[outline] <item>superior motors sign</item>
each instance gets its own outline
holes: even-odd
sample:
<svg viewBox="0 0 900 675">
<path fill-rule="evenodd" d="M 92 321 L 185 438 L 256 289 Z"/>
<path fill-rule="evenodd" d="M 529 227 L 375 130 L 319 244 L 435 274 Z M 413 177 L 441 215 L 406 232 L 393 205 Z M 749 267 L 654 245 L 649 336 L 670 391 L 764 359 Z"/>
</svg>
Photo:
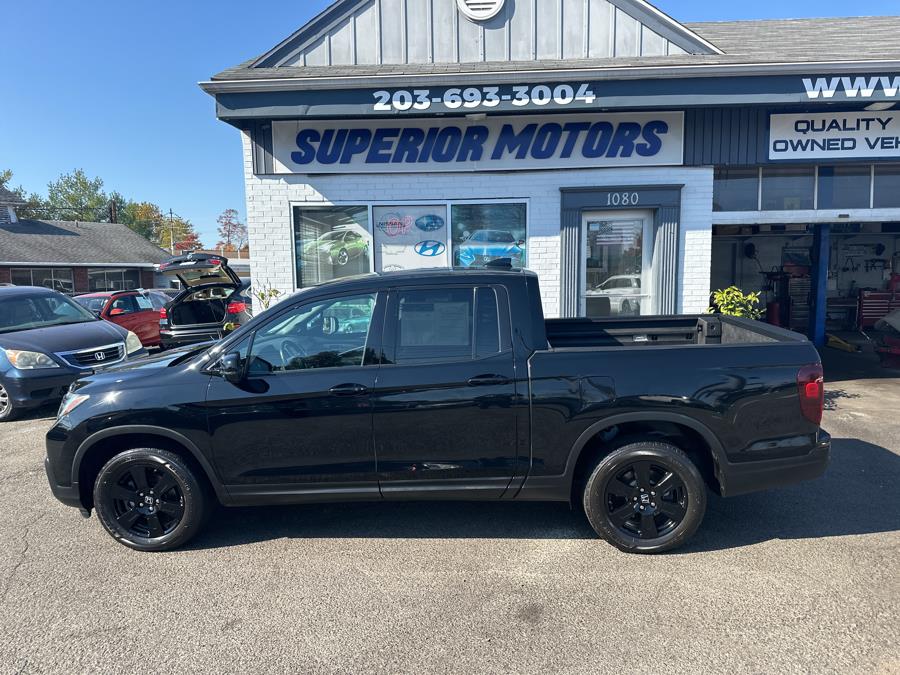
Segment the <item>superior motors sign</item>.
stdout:
<svg viewBox="0 0 900 675">
<path fill-rule="evenodd" d="M 827 113 L 770 115 L 769 160 L 884 158 L 900 157 L 900 113 L 884 112 Z"/>
<path fill-rule="evenodd" d="M 439 120 L 400 120 L 375 124 L 370 121 L 276 121 L 272 123 L 275 173 L 380 173 L 555 169 L 568 168 L 680 165 L 683 161 L 683 114 L 679 112 L 659 113 L 587 114 L 582 115 L 499 117 L 475 121 L 459 118 Z"/>
</svg>

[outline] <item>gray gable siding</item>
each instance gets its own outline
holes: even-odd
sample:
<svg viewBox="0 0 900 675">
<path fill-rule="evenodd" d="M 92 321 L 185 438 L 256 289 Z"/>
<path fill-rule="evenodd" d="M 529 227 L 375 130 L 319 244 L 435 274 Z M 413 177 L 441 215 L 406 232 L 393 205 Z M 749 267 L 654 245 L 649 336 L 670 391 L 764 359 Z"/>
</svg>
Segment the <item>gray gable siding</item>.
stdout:
<svg viewBox="0 0 900 675">
<path fill-rule="evenodd" d="M 456 0 L 369 0 L 347 4 L 343 15 L 337 5 L 312 35 L 302 30 L 256 63 L 263 67 L 284 67 L 541 61 L 548 59 L 573 59 L 682 55 L 688 52 L 674 40 L 674 30 L 657 19 L 642 21 L 631 8 L 631 3 L 621 0 L 507 0 L 498 16 L 484 22 L 472 22 L 458 11 Z M 696 53 L 711 53 L 709 49 L 677 40 Z"/>
</svg>

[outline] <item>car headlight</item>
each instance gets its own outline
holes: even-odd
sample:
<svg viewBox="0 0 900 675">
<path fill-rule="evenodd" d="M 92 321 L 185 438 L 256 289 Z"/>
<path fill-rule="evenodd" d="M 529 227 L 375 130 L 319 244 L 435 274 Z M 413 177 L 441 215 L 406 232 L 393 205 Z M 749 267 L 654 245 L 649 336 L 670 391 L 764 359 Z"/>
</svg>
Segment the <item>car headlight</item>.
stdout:
<svg viewBox="0 0 900 675">
<path fill-rule="evenodd" d="M 3 351 L 13 367 L 22 370 L 26 370 L 50 368 L 56 368 L 61 367 L 51 357 L 46 354 L 39 352 L 9 349 L 4 349 Z"/>
<path fill-rule="evenodd" d="M 66 393 L 60 405 L 57 416 L 59 419 L 70 413 L 84 402 L 90 398 L 90 396 L 86 394 L 78 394 L 70 391 Z"/>
<path fill-rule="evenodd" d="M 126 354 L 130 355 L 144 348 L 138 336 L 135 333 L 128 331 L 125 343 L 126 350 Z"/>
</svg>

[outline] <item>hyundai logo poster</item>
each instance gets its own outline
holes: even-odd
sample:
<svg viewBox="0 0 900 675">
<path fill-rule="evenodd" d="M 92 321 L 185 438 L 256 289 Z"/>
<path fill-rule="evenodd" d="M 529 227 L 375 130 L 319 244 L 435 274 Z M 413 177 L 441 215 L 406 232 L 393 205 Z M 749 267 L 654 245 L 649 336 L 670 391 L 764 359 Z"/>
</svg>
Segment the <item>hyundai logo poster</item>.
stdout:
<svg viewBox="0 0 900 675">
<path fill-rule="evenodd" d="M 435 267 L 445 267 L 449 266 L 447 217 L 445 205 L 407 205 L 403 206 L 373 206 L 375 254 L 376 269 L 382 271 L 410 270 Z"/>
<path fill-rule="evenodd" d="M 285 174 L 330 173 L 380 173 L 469 171 L 681 165 L 683 161 L 683 112 L 635 112 L 631 113 L 542 116 L 489 117 L 483 120 L 456 118 L 442 120 L 350 121 L 274 121 L 272 125 L 275 172 Z"/>
</svg>

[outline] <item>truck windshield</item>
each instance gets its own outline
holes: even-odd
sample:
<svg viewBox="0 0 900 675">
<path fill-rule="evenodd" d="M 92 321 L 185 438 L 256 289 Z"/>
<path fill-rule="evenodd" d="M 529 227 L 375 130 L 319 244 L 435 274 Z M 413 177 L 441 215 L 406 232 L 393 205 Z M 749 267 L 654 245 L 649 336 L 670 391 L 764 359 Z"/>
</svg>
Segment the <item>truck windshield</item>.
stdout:
<svg viewBox="0 0 900 675">
<path fill-rule="evenodd" d="M 67 297 L 60 295 L 43 295 L 19 296 L 0 298 L 0 333 L 4 333 L 78 323 L 98 320 L 96 316 Z"/>
</svg>

